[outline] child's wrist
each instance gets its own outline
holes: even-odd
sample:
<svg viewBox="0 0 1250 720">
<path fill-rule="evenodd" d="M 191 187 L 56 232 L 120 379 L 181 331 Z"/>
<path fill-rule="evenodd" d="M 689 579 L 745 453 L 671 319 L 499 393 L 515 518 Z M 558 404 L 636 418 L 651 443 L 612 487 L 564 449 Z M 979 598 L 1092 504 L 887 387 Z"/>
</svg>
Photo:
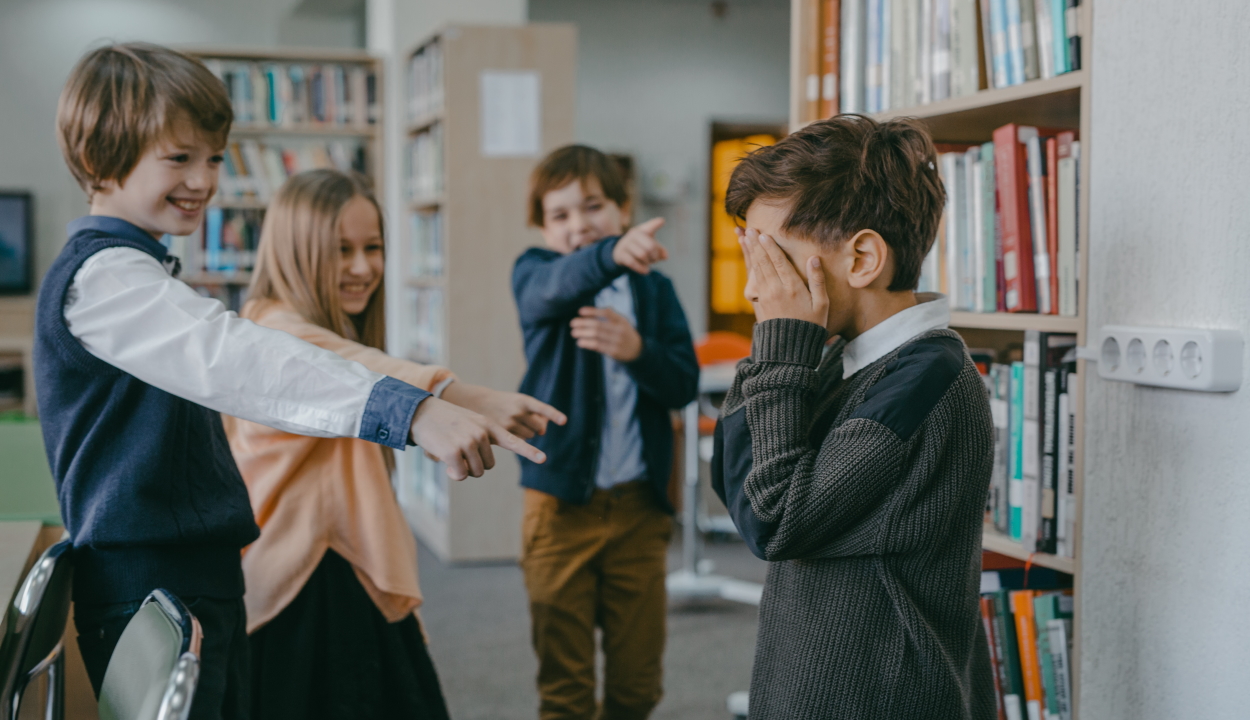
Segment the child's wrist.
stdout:
<svg viewBox="0 0 1250 720">
<path fill-rule="evenodd" d="M 824 327 L 812 322 L 790 318 L 775 318 L 755 324 L 752 357 L 755 362 L 775 362 L 804 365 L 814 367 L 819 365 L 828 336 L 828 332 Z"/>
</svg>

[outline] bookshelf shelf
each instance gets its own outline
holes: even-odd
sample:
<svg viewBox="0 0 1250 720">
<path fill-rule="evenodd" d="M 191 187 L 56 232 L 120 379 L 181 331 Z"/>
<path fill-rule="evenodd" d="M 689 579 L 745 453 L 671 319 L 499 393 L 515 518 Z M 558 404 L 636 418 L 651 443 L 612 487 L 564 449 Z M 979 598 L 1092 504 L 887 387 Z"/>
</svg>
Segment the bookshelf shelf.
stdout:
<svg viewBox="0 0 1250 720">
<path fill-rule="evenodd" d="M 438 111 L 425 114 L 411 122 L 408 128 L 408 132 L 409 136 L 413 136 L 429 128 L 443 119 L 443 111 Z"/>
<path fill-rule="evenodd" d="M 576 29 L 573 25 L 544 23 L 512 27 L 453 26 L 435 35 L 398 60 L 406 95 L 396 100 L 406 109 L 402 151 L 396 153 L 403 169 L 401 214 L 388 238 L 388 343 L 393 352 L 414 361 L 444 365 L 465 382 L 511 391 L 518 387 L 526 364 L 510 286 L 512 265 L 526 247 L 542 243 L 536 232 L 526 227 L 525 208 L 529 174 L 544 153 L 574 141 L 574 70 L 576 66 Z M 411 527 L 425 544 L 444 562 L 515 560 L 520 552 L 521 495 L 518 462 L 510 453 L 496 454 L 497 466 L 473 482 L 449 483 L 442 468 L 413 451 L 397 456 L 396 492 Z M 482 74 L 487 71 L 538 73 L 539 135 L 532 154 L 524 156 L 487 156 L 482 153 Z M 483 212 L 480 198 L 488 198 L 498 212 Z"/>
<path fill-rule="evenodd" d="M 405 279 L 405 283 L 408 287 L 419 288 L 444 288 L 448 285 L 445 276 L 423 276 L 413 277 L 411 276 Z"/>
<path fill-rule="evenodd" d="M 446 197 L 442 195 L 435 195 L 417 199 L 409 201 L 409 209 L 413 211 L 420 211 L 437 209 L 446 203 Z"/>
<path fill-rule="evenodd" d="M 992 552 L 1069 574 L 1076 574 L 1076 564 L 1075 559 L 1043 553 L 1028 554 L 1020 544 L 1015 542 L 992 526 L 987 524 L 983 528 L 983 550 Z"/>
<path fill-rule="evenodd" d="M 231 134 L 243 137 L 274 136 L 322 137 L 348 137 L 373 138 L 376 134 L 375 126 L 362 127 L 358 126 L 291 126 L 287 127 L 264 125 L 236 125 L 231 128 Z"/>
<path fill-rule="evenodd" d="M 1027 183 L 1028 206 L 1021 208 L 1021 198 L 1011 199 L 1017 224 L 1013 239 L 1022 245 L 1040 230 L 1061 230 L 1046 233 L 1047 247 L 1059 235 L 1050 275 L 1059 277 L 1066 310 L 1075 298 L 1075 317 L 1032 313 L 952 312 L 951 325 L 970 347 L 990 355 L 991 398 L 1011 414 L 1006 427 L 996 426 L 1011 473 L 1006 479 L 1001 464 L 996 466 L 983 536 L 983 550 L 1071 575 L 1075 602 L 1068 659 L 1071 720 L 1081 720 L 1084 450 L 1087 444 L 1085 389 L 1091 369 L 1078 363 L 1075 374 L 1042 375 L 1062 361 L 1034 357 L 1033 332 L 1075 335 L 1078 344 L 1087 343 L 1090 245 L 1090 193 L 1091 117 L 1094 0 L 1054 4 L 1033 3 L 1031 30 L 1025 28 L 1023 15 L 1010 32 L 1027 33 L 1059 32 L 1060 43 L 1008 44 L 983 29 L 996 26 L 1000 4 L 962 0 L 941 4 L 910 0 L 877 4 L 791 0 L 790 129 L 798 129 L 841 108 L 872 108 L 875 121 L 913 116 L 926 126 L 939 149 L 940 173 L 952 197 L 938 241 L 943 246 L 938 269 L 931 268 L 928 284 L 955 289 L 961 307 L 967 307 L 967 260 L 972 259 L 974 279 L 986 279 L 988 263 L 976 262 L 987 238 L 1006 243 L 1002 227 L 986 221 L 1003 206 L 1000 163 Z M 1064 554 L 1031 553 L 1005 531 L 1002 513 L 1021 513 L 1015 522 L 1038 522 L 1046 509 L 1054 512 L 1056 536 L 1041 546 Z M 1038 138 L 1055 138 L 1048 146 L 1017 136 L 1025 152 L 1010 157 L 1004 133 L 989 152 L 983 144 L 994 141 L 994 131 L 1011 124 L 1039 128 Z M 1034 376 L 1003 391 L 1003 374 L 1027 363 Z M 1005 86 L 1000 63 L 997 89 L 990 74 L 996 58 L 1014 79 L 1039 78 Z M 1036 204 L 1046 203 L 1046 225 L 1032 225 Z M 981 293 L 973 293 L 981 310 L 994 308 Z M 1066 498 L 1047 507 L 1046 490 Z M 1051 408 L 1044 397 L 1047 381 L 1054 390 Z M 1024 398 L 1034 399 L 1032 414 L 1023 412 Z M 1065 406 L 1072 425 L 1057 419 Z M 1066 436 L 1062 460 L 1057 441 Z M 1034 256 L 1031 247 L 1021 247 L 1021 255 Z M 993 176 L 983 170 L 987 160 L 994 169 Z M 921 98 L 946 98 L 920 105 Z M 1037 469 L 1022 459 L 1036 457 Z M 1027 436 L 1036 453 L 1023 446 Z M 1003 257 L 1001 244 L 992 257 Z M 1059 391 L 1060 378 L 1070 383 Z"/>
<path fill-rule="evenodd" d="M 1084 319 L 1080 317 L 1071 317 L 1023 313 L 994 313 L 952 312 L 951 327 L 1012 331 L 1038 330 L 1043 332 L 1078 333 L 1084 329 Z"/>
<path fill-rule="evenodd" d="M 874 118 L 880 120 L 909 116 L 923 119 L 933 135 L 947 142 L 979 142 L 988 140 L 994 129 L 1011 122 L 1047 127 L 1078 128 L 1080 123 L 1080 94 L 1087 81 L 1087 71 L 1079 70 L 1047 79 L 1035 80 L 1009 87 L 979 91 L 974 94 L 908 108 L 875 114 Z"/>
</svg>

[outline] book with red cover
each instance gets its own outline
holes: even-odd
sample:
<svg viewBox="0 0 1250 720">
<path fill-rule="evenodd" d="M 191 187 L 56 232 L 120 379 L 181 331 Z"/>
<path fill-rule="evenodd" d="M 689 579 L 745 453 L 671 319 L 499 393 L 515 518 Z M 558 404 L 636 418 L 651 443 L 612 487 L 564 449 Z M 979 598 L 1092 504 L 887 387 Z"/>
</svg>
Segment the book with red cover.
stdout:
<svg viewBox="0 0 1250 720">
<path fill-rule="evenodd" d="M 821 118 L 821 74 L 823 51 L 823 3 L 818 0 L 808 0 L 804 5 L 808 8 L 806 13 L 808 22 L 804 25 L 807 47 L 805 89 L 805 121 L 814 121 Z"/>
<path fill-rule="evenodd" d="M 828 118 L 838 114 L 840 109 L 839 87 L 840 71 L 840 34 L 841 0 L 823 0 L 821 21 L 822 27 L 822 57 L 820 66 L 821 80 L 821 101 L 819 118 Z"/>
<path fill-rule="evenodd" d="M 1009 312 L 1037 312 L 1036 274 L 1034 264 L 1034 241 L 1030 220 L 1029 180 L 1026 142 L 1031 135 L 1054 136 L 1059 130 L 1020 125 L 1013 123 L 996 129 L 993 134 L 995 162 L 995 178 L 1000 215 L 1002 244 L 1005 310 Z M 1039 238 L 1037 242 L 1046 242 L 1046 238 Z"/>
<path fill-rule="evenodd" d="M 1057 151 L 1057 141 L 1055 137 L 1047 137 L 1045 141 L 1047 197 L 1047 242 L 1050 267 L 1049 277 L 1051 304 L 1051 314 L 1059 314 L 1058 226 L 1057 195 L 1058 156 Z"/>
<path fill-rule="evenodd" d="M 994 622 L 996 615 L 993 597 L 983 594 L 980 598 L 980 606 L 983 625 L 987 640 L 989 653 L 993 674 L 997 714 L 999 720 L 1008 720 L 1004 704 L 1003 691 L 1000 679 L 1000 664 L 1001 660 L 998 655 L 998 643 L 995 637 Z"/>
</svg>

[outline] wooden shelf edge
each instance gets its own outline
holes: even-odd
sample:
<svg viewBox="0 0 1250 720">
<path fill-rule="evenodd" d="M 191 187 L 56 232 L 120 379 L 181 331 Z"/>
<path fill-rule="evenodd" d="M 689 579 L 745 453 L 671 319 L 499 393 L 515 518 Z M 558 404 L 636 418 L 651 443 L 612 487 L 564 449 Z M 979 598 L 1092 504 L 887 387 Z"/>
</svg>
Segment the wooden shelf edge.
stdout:
<svg viewBox="0 0 1250 720">
<path fill-rule="evenodd" d="M 356 126 L 352 125 L 338 126 L 304 126 L 290 127 L 263 125 L 243 125 L 231 127 L 231 135 L 251 136 L 282 135 L 312 137 L 350 137 L 373 138 L 376 134 L 376 125 Z"/>
<path fill-rule="evenodd" d="M 982 549 L 1002 555 L 1031 563 L 1037 566 L 1044 567 L 1068 574 L 1076 574 L 1076 559 L 1043 553 L 1035 553 L 1031 555 L 1024 551 L 1023 547 L 1000 532 L 989 524 L 983 526 L 983 542 Z"/>
<path fill-rule="evenodd" d="M 1073 317 L 1024 313 L 980 313 L 956 311 L 951 313 L 951 327 L 1014 331 L 1036 330 L 1046 332 L 1061 332 L 1077 334 L 1084 328 L 1084 317 Z"/>
<path fill-rule="evenodd" d="M 986 108 L 1035 97 L 1039 97 L 1079 89 L 1085 84 L 1089 73 L 1085 70 L 1079 70 L 1042 80 L 1035 80 L 1003 88 L 979 91 L 975 94 L 952 98 L 923 105 L 886 111 L 871 116 L 879 121 L 900 117 L 932 118 Z"/>
<path fill-rule="evenodd" d="M 192 45 L 190 46 L 174 46 L 179 52 L 202 59 L 257 60 L 280 61 L 330 62 L 374 64 L 380 63 L 381 58 L 365 50 L 292 47 L 279 49 L 269 48 L 227 48 Z"/>
</svg>

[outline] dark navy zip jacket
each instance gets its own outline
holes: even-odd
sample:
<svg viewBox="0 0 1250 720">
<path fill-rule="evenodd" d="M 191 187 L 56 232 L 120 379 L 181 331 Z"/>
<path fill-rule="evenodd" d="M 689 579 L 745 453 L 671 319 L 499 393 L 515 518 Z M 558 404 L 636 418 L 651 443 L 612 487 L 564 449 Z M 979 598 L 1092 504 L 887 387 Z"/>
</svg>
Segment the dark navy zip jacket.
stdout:
<svg viewBox="0 0 1250 720">
<path fill-rule="evenodd" d="M 570 421 L 564 426 L 549 425 L 546 434 L 529 441 L 549 456 L 542 466 L 522 459 L 522 485 L 575 504 L 585 504 L 593 495 L 602 424 L 605 412 L 602 354 L 578 348 L 569 324 L 583 306 L 593 306 L 596 294 L 625 272 L 629 273 L 638 331 L 644 343 L 640 357 L 625 365 L 638 389 L 637 412 L 648 479 L 660 507 L 672 513 L 667 492 L 672 460 L 672 427 L 669 411 L 683 407 L 696 397 L 699 370 L 687 322 L 670 280 L 653 269 L 647 276 L 631 272 L 614 262 L 611 254 L 618 238 L 610 237 L 567 255 L 543 248 L 529 248 L 514 265 L 513 280 L 528 366 L 519 390 L 564 411 Z"/>
</svg>

